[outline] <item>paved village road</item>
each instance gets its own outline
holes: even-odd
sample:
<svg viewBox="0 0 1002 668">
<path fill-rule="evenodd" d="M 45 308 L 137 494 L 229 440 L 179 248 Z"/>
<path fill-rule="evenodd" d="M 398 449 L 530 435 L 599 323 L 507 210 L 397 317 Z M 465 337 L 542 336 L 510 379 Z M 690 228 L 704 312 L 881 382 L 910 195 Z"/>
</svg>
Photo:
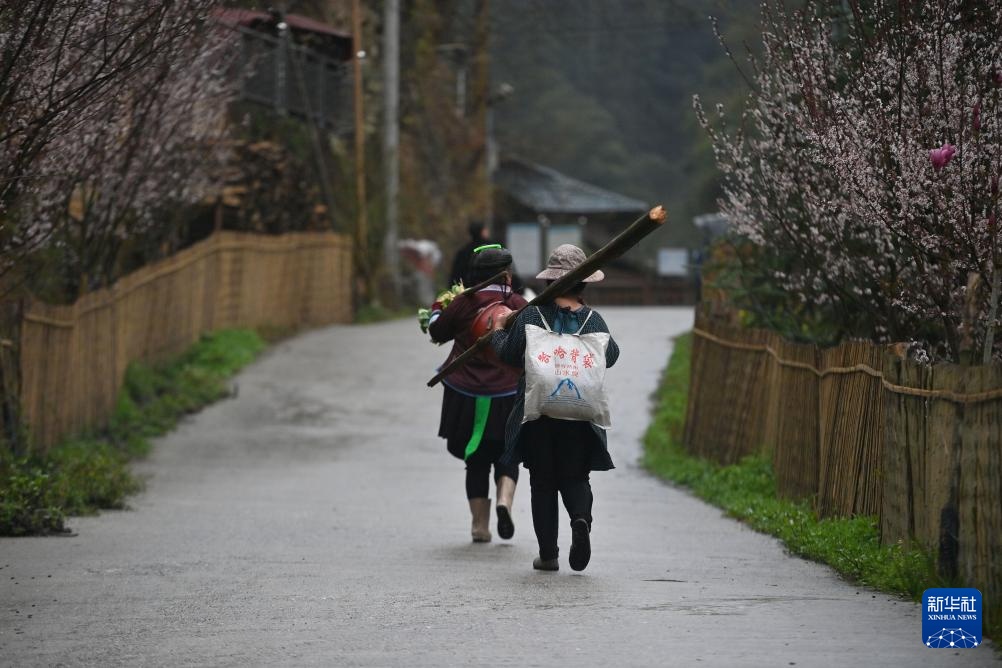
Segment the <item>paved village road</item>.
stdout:
<svg viewBox="0 0 1002 668">
<path fill-rule="evenodd" d="M 593 475 L 596 502 L 592 564 L 579 575 L 565 565 L 569 533 L 563 526 L 561 572 L 537 573 L 530 566 L 535 551 L 526 484 L 516 494 L 514 541 L 471 545 L 461 463 L 451 458 L 436 433 L 441 390 L 423 385 L 446 351 L 426 343 L 412 320 L 317 330 L 280 344 L 238 378 L 239 395 L 203 411 L 160 442 L 139 469 L 149 477 L 147 490 L 132 500 L 133 510 L 73 520 L 77 538 L 0 539 L 0 665 L 278 665 L 465 666 L 469 665 L 708 666 L 975 666 L 995 663 L 991 646 L 966 651 L 928 650 L 920 642 L 919 606 L 847 584 L 825 567 L 787 556 L 779 544 L 637 469 L 638 440 L 647 423 L 649 397 L 670 347 L 670 336 L 692 326 L 690 309 L 607 309 L 602 311 L 624 353 L 610 374 L 615 428 L 609 439 L 618 470 Z"/>
</svg>

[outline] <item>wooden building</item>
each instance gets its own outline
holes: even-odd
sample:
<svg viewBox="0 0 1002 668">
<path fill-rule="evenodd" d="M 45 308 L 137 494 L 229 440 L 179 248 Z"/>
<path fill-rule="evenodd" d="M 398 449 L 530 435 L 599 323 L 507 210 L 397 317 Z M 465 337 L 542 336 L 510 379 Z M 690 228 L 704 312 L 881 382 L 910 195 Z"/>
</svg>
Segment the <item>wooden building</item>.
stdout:
<svg viewBox="0 0 1002 668">
<path fill-rule="evenodd" d="M 590 253 L 601 247 L 649 209 L 648 203 L 584 182 L 546 166 L 507 156 L 501 160 L 494 175 L 495 218 L 493 232 L 513 253 L 517 272 L 529 285 L 537 288 L 534 277 L 545 265 L 547 258 L 554 248 L 567 242 L 576 245 Z M 619 304 L 680 304 L 693 302 L 694 292 L 690 276 L 659 277 L 653 266 L 638 259 L 636 254 L 629 254 L 605 267 L 606 280 L 588 287 L 589 300 L 596 303 Z"/>
</svg>

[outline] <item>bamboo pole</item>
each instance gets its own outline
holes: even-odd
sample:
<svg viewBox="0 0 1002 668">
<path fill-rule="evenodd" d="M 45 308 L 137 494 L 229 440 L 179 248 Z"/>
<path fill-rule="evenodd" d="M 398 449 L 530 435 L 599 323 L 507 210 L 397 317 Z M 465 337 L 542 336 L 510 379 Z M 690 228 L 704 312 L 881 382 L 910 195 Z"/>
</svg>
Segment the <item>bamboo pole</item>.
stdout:
<svg viewBox="0 0 1002 668">
<path fill-rule="evenodd" d="M 527 304 L 514 312 L 508 318 L 506 326 L 514 322 L 517 316 L 526 306 L 545 303 L 562 294 L 593 273 L 606 263 L 621 256 L 645 237 L 664 224 L 667 219 L 667 213 L 661 205 L 655 207 L 634 222 L 607 244 L 587 258 L 584 262 L 553 282 Z M 426 384 L 432 388 L 446 376 L 462 366 L 489 344 L 493 333 L 489 332 L 477 340 L 474 344 L 443 368 Z"/>
<path fill-rule="evenodd" d="M 494 284 L 498 281 L 501 280 L 508 274 L 508 270 L 502 270 L 502 271 L 487 279 L 478 283 L 471 287 L 465 289 L 456 296 L 459 297 L 474 293 L 484 288 Z"/>
</svg>

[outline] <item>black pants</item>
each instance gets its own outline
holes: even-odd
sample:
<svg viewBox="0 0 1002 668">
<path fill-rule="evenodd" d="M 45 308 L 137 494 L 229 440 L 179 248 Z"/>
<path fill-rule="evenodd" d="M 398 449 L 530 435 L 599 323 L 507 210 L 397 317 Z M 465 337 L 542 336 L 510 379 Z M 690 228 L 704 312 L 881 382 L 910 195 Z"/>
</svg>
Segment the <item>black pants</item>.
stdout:
<svg viewBox="0 0 1002 668">
<path fill-rule="evenodd" d="M 589 478 L 591 458 L 589 442 L 582 438 L 582 428 L 590 429 L 587 423 L 567 422 L 544 417 L 523 426 L 522 438 L 526 439 L 526 447 L 532 454 L 529 459 L 532 517 L 539 548 L 539 556 L 543 559 L 555 559 L 558 555 L 558 529 L 559 521 L 558 492 L 571 521 L 584 518 L 591 527 L 593 499 Z"/>
<path fill-rule="evenodd" d="M 483 437 L 476 451 L 467 458 L 465 452 L 474 428 L 477 398 L 459 392 L 444 384 L 442 410 L 438 436 L 446 438 L 448 451 L 455 457 L 466 460 L 466 491 L 468 499 L 488 497 L 492 465 L 495 481 L 503 475 L 518 481 L 518 465 L 510 466 L 501 465 L 498 461 L 504 451 L 504 445 L 506 421 L 515 401 L 515 395 L 492 398 Z"/>
<path fill-rule="evenodd" d="M 495 483 L 502 475 L 510 477 L 517 482 L 519 474 L 517 466 L 504 466 L 497 461 L 503 449 L 503 442 L 484 439 L 477 451 L 466 460 L 466 493 L 468 499 L 485 498 L 489 496 L 491 473 L 492 465 L 494 470 L 493 476 Z"/>
</svg>

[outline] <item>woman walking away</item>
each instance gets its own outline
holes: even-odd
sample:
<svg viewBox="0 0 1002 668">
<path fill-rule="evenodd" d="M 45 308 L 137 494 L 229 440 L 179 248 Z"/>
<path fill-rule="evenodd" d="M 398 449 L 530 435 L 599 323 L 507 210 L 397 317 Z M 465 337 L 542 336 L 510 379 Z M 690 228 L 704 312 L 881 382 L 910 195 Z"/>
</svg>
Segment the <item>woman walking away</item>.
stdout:
<svg viewBox="0 0 1002 668">
<path fill-rule="evenodd" d="M 510 540 L 514 531 L 511 510 L 518 473 L 518 462 L 506 467 L 497 462 L 504 449 L 505 424 L 514 404 L 518 386 L 518 370 L 502 365 L 489 349 L 445 378 L 439 436 L 446 439 L 448 452 L 466 462 L 466 491 L 472 516 L 472 538 L 475 543 L 491 541 L 489 485 L 492 465 L 497 489 L 497 531 L 501 538 Z M 478 337 L 490 329 L 490 319 L 498 313 L 507 313 L 526 304 L 525 300 L 511 289 L 511 253 L 497 244 L 488 244 L 475 250 L 468 277 L 472 285 L 485 281 L 503 271 L 508 272 L 502 282 L 486 286 L 475 293 L 458 296 L 443 310 L 439 304 L 433 305 L 429 329 L 433 341 L 441 343 L 455 340 L 446 364 L 470 347 Z"/>
<path fill-rule="evenodd" d="M 558 571 L 558 492 L 569 515 L 572 540 L 568 564 L 577 572 L 589 564 L 593 497 L 589 479 L 590 472 L 615 468 L 608 451 L 605 429 L 609 427 L 608 405 L 603 386 L 605 369 L 614 365 L 620 352 L 600 314 L 585 305 L 581 296 L 587 283 L 603 280 L 604 274 L 598 270 L 550 303 L 526 307 L 508 330 L 496 329 L 491 345 L 502 362 L 526 369 L 513 411 L 508 421 L 505 451 L 501 458 L 502 466 L 515 466 L 521 461 L 530 472 L 532 518 L 540 552 L 532 564 L 536 570 Z M 536 277 L 552 282 L 586 261 L 584 251 L 567 243 L 554 250 L 545 269 Z"/>
</svg>

